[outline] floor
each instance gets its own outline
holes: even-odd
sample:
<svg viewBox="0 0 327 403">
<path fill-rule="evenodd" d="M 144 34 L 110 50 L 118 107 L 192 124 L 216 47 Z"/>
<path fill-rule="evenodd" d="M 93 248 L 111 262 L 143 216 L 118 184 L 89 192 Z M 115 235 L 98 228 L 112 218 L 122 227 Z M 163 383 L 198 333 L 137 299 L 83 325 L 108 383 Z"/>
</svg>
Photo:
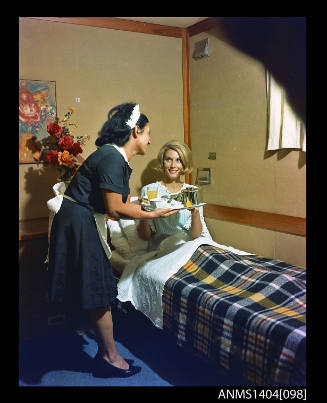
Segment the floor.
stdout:
<svg viewBox="0 0 327 403">
<path fill-rule="evenodd" d="M 92 331 L 86 328 L 78 332 L 69 325 L 53 326 L 51 331 L 38 337 L 21 341 L 19 348 L 19 385 L 24 387 L 35 386 L 166 386 L 243 386 L 247 385 L 246 381 L 232 376 L 221 370 L 217 370 L 217 366 L 206 362 L 198 358 L 176 345 L 174 338 L 162 330 L 158 329 L 142 314 L 135 310 L 130 310 L 126 313 L 116 308 L 113 312 L 114 324 L 114 335 L 119 353 L 125 358 L 134 359 L 134 364 L 142 367 L 142 372 L 130 378 L 108 378 L 102 379 L 94 378 L 90 372 L 90 367 L 97 350 L 97 346 Z"/>
</svg>

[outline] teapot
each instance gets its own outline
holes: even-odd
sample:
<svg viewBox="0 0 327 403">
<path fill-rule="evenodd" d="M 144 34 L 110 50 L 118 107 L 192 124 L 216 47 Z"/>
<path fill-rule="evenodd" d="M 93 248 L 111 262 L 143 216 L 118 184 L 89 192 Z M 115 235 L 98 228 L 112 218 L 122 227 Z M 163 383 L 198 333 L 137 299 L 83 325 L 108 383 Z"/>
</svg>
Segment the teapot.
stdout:
<svg viewBox="0 0 327 403">
<path fill-rule="evenodd" d="M 190 203 L 193 205 L 197 205 L 198 203 L 198 189 L 200 188 L 194 187 L 188 187 L 186 188 L 181 190 L 181 191 L 178 195 L 177 200 L 181 202 L 184 205 L 186 205 Z"/>
</svg>

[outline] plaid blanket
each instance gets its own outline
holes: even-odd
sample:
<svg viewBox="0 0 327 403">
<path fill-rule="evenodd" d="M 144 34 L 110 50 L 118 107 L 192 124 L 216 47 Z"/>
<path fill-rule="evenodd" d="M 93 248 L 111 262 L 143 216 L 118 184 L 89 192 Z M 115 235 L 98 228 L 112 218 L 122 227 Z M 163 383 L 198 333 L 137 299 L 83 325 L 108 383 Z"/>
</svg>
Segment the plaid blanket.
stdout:
<svg viewBox="0 0 327 403">
<path fill-rule="evenodd" d="M 210 245 L 201 245 L 187 263 L 165 283 L 163 294 L 163 328 L 176 336 L 178 345 L 191 349 L 199 356 L 207 360 L 212 360 L 224 367 L 246 378 L 251 384 L 264 386 L 287 385 L 297 386 L 306 384 L 305 378 L 306 370 L 306 270 L 280 261 L 254 256 L 239 256 Z"/>
</svg>

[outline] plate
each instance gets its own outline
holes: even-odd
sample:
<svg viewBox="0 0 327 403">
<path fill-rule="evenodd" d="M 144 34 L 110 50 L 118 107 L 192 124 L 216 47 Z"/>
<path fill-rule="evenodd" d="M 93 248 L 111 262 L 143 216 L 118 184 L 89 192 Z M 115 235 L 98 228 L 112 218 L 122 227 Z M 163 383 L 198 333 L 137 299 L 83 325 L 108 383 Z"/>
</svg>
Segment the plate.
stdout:
<svg viewBox="0 0 327 403">
<path fill-rule="evenodd" d="M 196 205 L 193 205 L 189 207 L 184 206 L 180 207 L 163 207 L 166 208 L 171 208 L 173 210 L 181 210 L 186 209 L 190 210 L 191 209 L 200 207 L 205 205 L 207 203 L 203 202 L 205 203 L 200 203 Z M 143 208 L 147 211 L 152 211 L 156 209 L 146 204 L 142 204 Z"/>
</svg>

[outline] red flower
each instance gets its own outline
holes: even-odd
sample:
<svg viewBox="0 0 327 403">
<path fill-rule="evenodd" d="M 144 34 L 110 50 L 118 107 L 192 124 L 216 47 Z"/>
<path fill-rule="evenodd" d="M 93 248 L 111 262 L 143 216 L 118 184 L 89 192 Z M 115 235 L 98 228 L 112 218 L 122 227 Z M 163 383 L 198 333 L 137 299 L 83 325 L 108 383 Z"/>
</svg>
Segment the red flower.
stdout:
<svg viewBox="0 0 327 403">
<path fill-rule="evenodd" d="M 80 145 L 80 142 L 78 141 L 74 143 L 70 150 L 70 153 L 76 157 L 79 154 L 83 152 L 83 150 Z"/>
<path fill-rule="evenodd" d="M 58 163 L 58 151 L 53 150 L 49 151 L 46 155 L 46 157 L 51 164 L 53 165 L 57 165 Z"/>
<path fill-rule="evenodd" d="M 58 144 L 62 149 L 67 150 L 71 148 L 73 144 L 74 140 L 73 139 L 70 135 L 64 135 L 59 139 Z"/>
<path fill-rule="evenodd" d="M 47 130 L 50 135 L 54 137 L 56 137 L 60 135 L 62 133 L 63 129 L 61 126 L 56 123 L 51 123 L 47 125 Z"/>
</svg>

